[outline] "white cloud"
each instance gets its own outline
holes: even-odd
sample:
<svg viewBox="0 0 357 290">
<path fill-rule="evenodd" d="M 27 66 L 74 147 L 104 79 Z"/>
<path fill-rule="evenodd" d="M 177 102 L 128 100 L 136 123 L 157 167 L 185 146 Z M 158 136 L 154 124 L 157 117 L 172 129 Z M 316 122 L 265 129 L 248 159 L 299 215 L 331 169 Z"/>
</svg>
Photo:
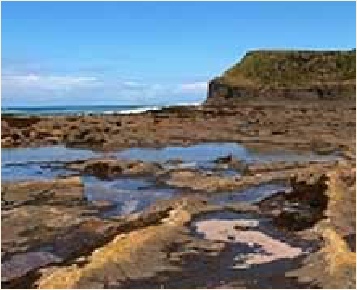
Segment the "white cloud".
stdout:
<svg viewBox="0 0 357 290">
<path fill-rule="evenodd" d="M 134 79 L 127 79 L 110 76 L 77 75 L 60 75 L 51 73 L 47 74 L 43 73 L 16 73 L 8 71 L 2 75 L 2 99 L 7 105 L 16 104 L 26 105 L 45 102 L 49 104 L 88 103 L 106 103 L 104 102 L 131 104 L 151 104 L 177 102 L 185 102 L 193 99 L 204 98 L 207 87 L 206 82 L 168 83 L 152 83 Z"/>
<path fill-rule="evenodd" d="M 121 84 L 124 88 L 131 89 L 141 89 L 147 87 L 147 84 L 135 81 L 122 81 Z"/>
<path fill-rule="evenodd" d="M 100 81 L 96 77 L 90 76 L 64 76 L 46 75 L 30 74 L 25 75 L 2 75 L 2 84 L 4 88 L 21 89 L 31 88 L 34 89 L 57 90 L 68 90 L 73 88 L 93 86 L 100 84 Z"/>
<path fill-rule="evenodd" d="M 179 88 L 180 88 L 181 91 L 186 92 L 194 92 L 192 93 L 205 92 L 207 89 L 207 82 L 195 82 L 191 83 L 181 84 Z"/>
</svg>

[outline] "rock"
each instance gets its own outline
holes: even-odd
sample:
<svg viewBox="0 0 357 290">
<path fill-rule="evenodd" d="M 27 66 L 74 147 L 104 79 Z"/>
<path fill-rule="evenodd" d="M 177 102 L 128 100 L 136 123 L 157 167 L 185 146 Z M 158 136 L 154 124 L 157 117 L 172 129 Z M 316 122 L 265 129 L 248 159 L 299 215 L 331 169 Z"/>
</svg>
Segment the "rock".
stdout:
<svg viewBox="0 0 357 290">
<path fill-rule="evenodd" d="M 166 164 L 173 165 L 181 164 L 183 163 L 182 159 L 178 158 L 176 159 L 170 159 L 166 161 Z"/>
<path fill-rule="evenodd" d="M 314 150 L 315 152 L 321 155 L 330 155 L 336 152 L 337 148 L 335 146 L 329 145 L 327 146 L 316 148 Z"/>
<path fill-rule="evenodd" d="M 275 217 L 274 221 L 280 226 L 286 227 L 290 230 L 295 231 L 302 230 L 309 227 L 313 226 L 316 222 L 322 218 L 321 214 L 315 210 L 310 208 L 303 208 L 299 207 L 295 208 L 286 207 Z"/>
<path fill-rule="evenodd" d="M 4 208 L 8 209 L 26 204 L 56 204 L 69 205 L 85 203 L 86 201 L 84 194 L 84 189 L 81 180 L 78 176 L 73 176 L 75 177 L 59 178 L 54 180 L 42 181 L 29 181 L 13 183 L 6 183 L 2 184 L 2 202 L 7 206 Z"/>
<path fill-rule="evenodd" d="M 227 238 L 229 240 L 235 240 L 235 236 L 231 235 L 228 235 Z"/>
<path fill-rule="evenodd" d="M 177 271 L 178 267 L 173 267 L 165 250 L 174 241 L 179 243 L 182 238 L 180 232 L 181 227 L 174 225 L 161 224 L 145 228 L 133 231 L 124 237 L 119 239 L 114 239 L 95 251 L 89 256 L 88 263 L 81 267 L 74 265 L 57 268 L 50 273 L 42 276 L 38 281 L 38 288 L 90 288 L 94 285 L 101 287 L 109 283 L 116 288 L 124 288 L 125 282 L 152 277 L 157 273 L 165 271 Z M 75 276 L 79 279 L 70 279 Z"/>
<path fill-rule="evenodd" d="M 116 206 L 113 202 L 106 200 L 93 200 L 95 201 L 91 201 L 92 206 L 96 209 L 103 210 L 107 210 Z"/>
<path fill-rule="evenodd" d="M 59 129 L 55 129 L 52 131 L 52 135 L 56 137 L 61 137 L 63 135 L 63 131 Z"/>
<path fill-rule="evenodd" d="M 240 102 L 239 106 L 219 107 L 204 106 L 196 107 L 169 108 L 135 115 L 75 116 L 67 118 L 60 117 L 44 118 L 37 118 L 35 122 L 25 118 L 7 117 L 3 123 L 2 138 L 10 136 L 11 142 L 6 146 L 13 147 L 29 145 L 33 146 L 48 145 L 47 137 L 56 136 L 60 138 L 60 142 L 69 146 L 79 146 L 84 148 L 101 149 L 109 150 L 127 148 L 131 146 L 160 147 L 171 145 L 181 145 L 221 140 L 254 144 L 260 144 L 264 147 L 272 147 L 278 144 L 280 148 L 311 149 L 311 140 L 315 138 L 319 142 L 327 143 L 343 152 L 352 149 L 355 121 L 354 102 L 323 101 L 315 102 L 279 102 L 267 98 L 256 102 L 248 100 Z M 14 133 L 19 133 L 23 136 L 29 136 L 14 141 L 11 136 Z M 258 136 L 262 130 L 266 130 L 264 136 Z M 60 130 L 63 134 L 57 133 L 53 130 Z M 278 130 L 280 135 L 272 134 Z M 310 120 L 321 120 L 317 123 Z M 118 122 L 123 125 L 117 127 Z"/>
<path fill-rule="evenodd" d="M 231 154 L 229 154 L 229 155 L 217 158 L 214 162 L 221 165 L 226 165 L 227 168 L 231 168 L 237 170 L 241 172 L 245 172 L 247 167 L 247 164 L 243 161 L 236 158 Z"/>
<path fill-rule="evenodd" d="M 169 186 L 171 186 L 199 191 L 211 192 L 228 191 L 242 189 L 246 187 L 260 184 L 270 182 L 274 180 L 279 180 L 287 178 L 285 175 L 277 174 L 254 176 L 242 176 L 238 180 L 236 176 L 222 176 L 218 174 L 207 175 L 203 172 L 193 169 L 182 169 L 178 170 L 172 171 L 165 175 L 159 176 L 159 181 Z"/>
<path fill-rule="evenodd" d="M 58 263 L 62 261 L 59 257 L 47 252 L 26 252 L 28 253 L 18 254 L 13 256 L 8 260 L 2 263 L 1 268 L 1 279 L 2 283 L 10 283 L 17 279 L 21 278 L 25 276 L 29 273 L 34 271 L 42 267 Z"/>
<path fill-rule="evenodd" d="M 37 136 L 37 132 L 35 131 L 31 131 L 29 132 L 29 136 L 31 139 L 35 139 Z"/>
<path fill-rule="evenodd" d="M 61 138 L 58 136 L 50 136 L 52 137 L 47 137 L 46 140 L 48 143 L 55 145 L 55 144 L 59 144 L 61 142 Z"/>
<path fill-rule="evenodd" d="M 208 91 L 208 96 L 205 102 L 206 105 L 231 107 L 238 104 L 242 100 L 255 100 L 264 99 L 287 100 L 319 101 L 322 99 L 330 100 L 335 98 L 346 99 L 354 98 L 355 94 L 355 81 L 353 77 L 355 74 L 354 62 L 355 56 L 355 51 L 351 50 L 347 52 L 335 51 L 311 51 L 307 53 L 303 51 L 266 51 L 252 51 L 247 53 L 240 62 L 229 69 L 221 76 L 214 79 L 209 82 Z M 339 75 L 347 74 L 342 78 L 351 80 L 352 81 L 341 83 L 336 76 L 336 69 L 341 57 L 342 53 L 346 63 L 346 70 L 339 70 Z M 285 77 L 293 75 L 299 76 L 294 79 Z M 301 55 L 309 54 L 305 60 Z M 281 74 L 282 70 L 286 74 Z M 279 63 L 279 67 L 275 66 Z"/>
<path fill-rule="evenodd" d="M 228 155 L 223 157 L 220 157 L 213 161 L 216 163 L 225 163 L 223 164 L 229 163 L 233 161 L 233 155 L 231 154 Z"/>
<path fill-rule="evenodd" d="M 21 131 L 16 131 L 18 132 L 13 132 L 11 136 L 12 140 L 16 142 L 17 141 L 21 140 L 23 137 L 21 133 Z"/>
<path fill-rule="evenodd" d="M 112 159 L 94 159 L 89 161 L 71 163 L 67 163 L 66 167 L 77 170 L 86 174 L 90 174 L 103 179 L 110 179 L 115 178 L 120 176 L 141 175 L 154 174 L 163 168 L 159 164 L 147 162 L 137 161 L 132 161 Z"/>
<path fill-rule="evenodd" d="M 62 234 L 54 236 L 51 242 L 52 251 L 58 256 L 66 260 L 70 259 L 91 253 L 93 250 L 111 240 L 118 231 L 117 225 L 113 222 L 109 222 L 95 218 L 88 218 L 82 221 L 78 224 L 65 228 Z"/>
<path fill-rule="evenodd" d="M 82 216 L 84 213 L 83 209 L 72 207 L 57 207 L 46 205 L 24 205 L 8 210 L 2 212 L 2 240 L 1 238 L 2 250 L 5 253 L 13 253 L 48 242 L 65 228 L 78 224 L 82 221 L 88 219 L 89 217 Z"/>
<path fill-rule="evenodd" d="M 12 138 L 8 136 L 9 137 L 3 137 L 1 140 L 1 145 L 4 147 L 10 147 L 12 145 L 13 141 L 13 139 Z"/>
<path fill-rule="evenodd" d="M 49 128 L 41 128 L 37 130 L 37 137 L 40 138 L 46 138 L 54 136 L 51 134 L 53 133 L 51 133 Z"/>
<path fill-rule="evenodd" d="M 259 221 L 257 220 L 242 220 L 244 219 L 235 222 L 237 223 L 234 225 L 234 229 L 237 230 L 248 230 L 250 228 L 257 228 L 259 225 Z"/>
<path fill-rule="evenodd" d="M 291 193 L 289 193 L 288 198 L 289 201 L 293 201 L 305 203 L 315 207 L 319 207 L 326 210 L 328 199 L 326 193 L 328 186 L 327 184 L 328 178 L 327 176 L 323 174 L 322 175 L 316 174 L 309 176 L 307 180 L 303 177 L 303 179 L 298 175 L 293 177 L 290 182 L 292 189 Z"/>
</svg>

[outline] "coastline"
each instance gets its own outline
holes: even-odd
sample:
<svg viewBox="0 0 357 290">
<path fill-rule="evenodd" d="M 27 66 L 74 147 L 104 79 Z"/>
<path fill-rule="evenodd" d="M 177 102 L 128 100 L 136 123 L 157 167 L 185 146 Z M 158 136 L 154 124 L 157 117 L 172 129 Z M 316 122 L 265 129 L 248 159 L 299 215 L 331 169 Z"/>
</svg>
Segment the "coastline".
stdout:
<svg viewBox="0 0 357 290">
<path fill-rule="evenodd" d="M 301 151 L 309 150 L 330 153 L 339 151 L 343 154 L 353 156 L 354 117 L 355 107 L 355 102 L 342 102 L 329 100 L 316 102 L 294 101 L 287 103 L 283 101 L 259 101 L 250 100 L 242 101 L 236 106 L 227 107 L 200 105 L 192 106 L 173 106 L 152 110 L 139 111 L 134 114 L 126 112 L 119 114 L 106 114 L 89 116 L 3 116 L 2 121 L 3 128 L 2 137 L 2 148 L 48 146 L 62 144 L 69 147 L 88 148 L 102 151 L 120 149 L 131 147 L 146 147 L 161 148 L 167 146 L 186 146 L 204 142 L 235 142 L 254 147 L 279 147 Z M 340 118 L 344 117 L 332 125 L 323 125 L 331 123 L 331 119 Z M 319 119 L 321 123 L 316 123 L 313 119 Z M 191 128 L 187 132 L 184 128 Z"/>
<path fill-rule="evenodd" d="M 119 265 L 129 271 L 134 271 L 142 261 L 142 256 L 131 256 L 131 263 L 125 265 L 126 255 L 117 249 L 130 246 L 146 254 L 145 262 L 135 280 L 115 280 L 116 287 L 141 287 L 150 283 L 157 287 L 162 279 L 167 279 L 167 286 L 175 286 L 176 277 L 188 274 L 184 268 L 172 277 L 171 259 L 196 267 L 207 260 L 213 268 L 222 269 L 226 287 L 245 287 L 251 283 L 250 275 L 256 275 L 255 270 L 270 273 L 264 261 L 270 260 L 276 270 L 272 272 L 280 281 L 276 286 L 293 287 L 328 287 L 335 284 L 350 287 L 354 276 L 346 277 L 341 267 L 321 278 L 321 266 L 341 258 L 331 258 L 332 249 L 319 242 L 319 237 L 331 233 L 323 241 L 330 244 L 338 241 L 345 260 L 354 261 L 349 238 L 354 232 L 353 227 L 354 213 L 353 186 L 343 183 L 352 178 L 355 159 L 354 128 L 355 103 L 344 103 L 338 106 L 333 101 L 306 103 L 255 103 L 250 101 L 235 107 L 172 107 L 132 114 L 91 116 L 7 117 L 2 119 L 3 148 L 37 147 L 42 148 L 61 145 L 71 148 L 94 149 L 97 155 L 93 156 L 83 152 L 83 160 L 60 161 L 59 157 L 54 157 L 57 162 L 26 162 L 6 165 L 8 179 L 15 174 L 29 174 L 30 180 L 3 182 L 3 218 L 7 226 L 2 228 L 3 244 L 5 251 L 3 269 L 5 276 L 2 285 L 7 288 L 26 287 L 56 288 L 77 287 L 91 288 L 93 277 L 108 277 L 107 269 L 112 269 L 114 277 L 119 277 L 115 269 Z M 193 237 L 189 228 L 194 225 L 196 216 L 204 218 L 210 224 L 210 215 L 238 212 L 229 226 L 234 227 L 247 218 L 239 216 L 245 212 L 253 213 L 252 222 L 257 223 L 261 217 L 271 221 L 260 229 L 248 229 L 247 236 L 261 244 L 263 248 L 270 249 L 270 244 L 279 245 L 281 255 L 268 256 L 253 253 L 235 266 L 240 275 L 246 271 L 248 276 L 232 276 L 221 265 L 222 261 L 230 267 L 232 252 L 241 255 L 241 247 L 229 246 L 231 238 L 239 240 L 239 232 L 222 236 L 220 242 Z M 219 148 L 228 141 L 265 156 L 274 148 L 284 157 L 283 148 L 303 155 L 310 152 L 328 159 L 314 162 L 312 157 L 299 161 L 298 155 L 291 161 L 266 162 L 258 158 L 254 164 L 246 163 L 243 157 L 231 157 L 229 151 L 219 151 L 217 157 L 209 150 L 205 153 L 210 162 L 206 165 L 195 162 L 187 164 L 181 159 L 159 160 L 159 151 L 145 151 L 126 160 L 111 153 L 148 148 L 175 148 L 184 154 L 184 147 L 195 144 L 206 144 L 211 141 L 218 142 L 215 146 Z M 171 242 L 182 244 L 188 239 L 194 248 L 201 248 L 203 252 L 193 254 L 198 265 L 185 258 L 191 250 L 184 247 L 170 253 L 169 260 L 156 260 Z M 16 227 L 20 232 L 26 228 L 16 226 L 20 223 L 25 225 L 40 226 L 44 234 L 39 239 L 36 231 L 27 231 L 26 238 L 29 249 L 39 249 L 21 253 L 18 234 L 8 234 Z M 195 279 L 200 286 L 219 285 L 219 281 L 209 281 L 204 277 Z M 325 184 L 331 173 L 340 184 L 336 189 Z M 293 250 L 296 254 L 286 266 L 278 263 Z M 270 275 L 258 278 L 259 287 L 266 287 Z M 214 224 L 218 232 L 226 226 L 225 219 Z M 84 268 L 75 265 L 82 256 L 86 260 Z M 322 204 L 313 210 L 308 203 L 313 200 Z M 167 274 L 155 273 L 155 267 L 166 269 Z M 330 224 L 322 218 L 322 212 L 328 212 Z M 45 244 L 50 244 L 52 250 L 48 252 L 41 250 Z M 312 250 L 302 255 L 306 242 Z M 28 260 L 20 267 L 14 268 L 22 258 Z M 142 157 L 151 155 L 154 161 L 142 161 Z M 70 278 L 74 274 L 82 278 L 80 283 Z M 298 209 L 291 209 L 285 204 L 299 204 Z M 61 224 L 55 231 L 49 230 L 52 224 Z M 339 156 L 338 160 L 327 160 L 337 152 Z M 275 243 L 276 236 L 283 239 L 284 243 Z M 351 269 L 352 262 L 346 262 L 344 267 Z M 188 159 L 193 160 L 198 156 L 193 152 Z M 327 193 L 330 200 L 327 204 L 323 198 Z M 24 220 L 23 216 L 32 215 L 32 220 Z M 205 254 L 213 252 L 219 260 Z M 70 224 L 68 220 L 76 220 L 78 225 Z M 189 288 L 191 279 L 182 285 Z M 104 261 L 104 266 L 97 266 L 98 261 Z M 313 195 L 302 195 L 306 190 Z M 114 250 L 116 255 L 106 256 Z M 53 266 L 55 271 L 45 272 Z M 334 197 L 337 191 L 342 197 Z"/>
<path fill-rule="evenodd" d="M 137 114 L 143 113 L 147 111 L 156 111 L 167 108 L 176 107 L 195 107 L 201 105 L 201 102 L 194 102 L 190 103 L 179 103 L 171 105 L 145 105 L 141 106 L 137 105 L 108 105 L 76 106 L 56 106 L 28 107 L 17 107 L 7 106 L 2 108 L 1 115 L 7 117 L 34 117 L 57 116 L 71 116 L 114 115 Z"/>
<path fill-rule="evenodd" d="M 1 148 L 1 287 L 5 289 L 356 289 L 356 209 L 356 40 L 354 27 L 356 23 L 356 3 L 240 2 L 109 2 L 16 2 L 2 3 Z"/>
<path fill-rule="evenodd" d="M 149 286 L 156 288 L 224 287 L 229 288 L 353 288 L 355 284 L 355 189 L 355 154 L 356 102 L 350 98 L 330 99 L 241 98 L 236 94 L 233 101 L 224 93 L 203 104 L 129 109 L 116 113 L 111 110 L 102 111 L 98 114 L 29 116 L 2 116 L 2 206 L 3 288 L 141 288 Z M 192 280 L 192 274 L 197 271 L 211 275 L 199 275 Z"/>
</svg>

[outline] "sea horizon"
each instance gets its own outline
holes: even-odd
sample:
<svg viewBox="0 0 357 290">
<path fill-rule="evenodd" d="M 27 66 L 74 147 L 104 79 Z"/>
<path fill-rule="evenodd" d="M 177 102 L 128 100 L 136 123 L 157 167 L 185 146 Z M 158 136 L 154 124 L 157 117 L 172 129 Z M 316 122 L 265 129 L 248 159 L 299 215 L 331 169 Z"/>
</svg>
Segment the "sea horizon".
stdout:
<svg viewBox="0 0 357 290">
<path fill-rule="evenodd" d="M 22 106 L 1 106 L 1 114 L 5 115 L 24 116 L 33 116 L 56 115 L 77 115 L 100 114 L 132 114 L 144 112 L 148 110 L 159 110 L 166 107 L 179 106 L 196 106 L 201 104 L 201 102 L 184 102 L 186 103 L 164 104 L 136 105 L 132 104 L 120 105 L 64 105 Z"/>
</svg>

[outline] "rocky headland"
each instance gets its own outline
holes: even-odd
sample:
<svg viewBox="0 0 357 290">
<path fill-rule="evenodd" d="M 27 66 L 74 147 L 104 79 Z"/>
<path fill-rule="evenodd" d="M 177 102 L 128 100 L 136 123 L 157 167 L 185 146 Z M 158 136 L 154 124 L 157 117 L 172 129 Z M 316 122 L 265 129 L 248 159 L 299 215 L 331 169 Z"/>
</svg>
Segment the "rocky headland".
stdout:
<svg viewBox="0 0 357 290">
<path fill-rule="evenodd" d="M 260 50 L 248 52 L 241 61 L 230 68 L 221 76 L 216 78 L 209 83 L 209 90 L 206 104 L 216 105 L 233 104 L 241 99 L 246 99 L 251 100 L 258 99 L 281 100 L 279 99 L 305 101 L 342 99 L 347 100 L 355 100 L 355 79 L 356 51 L 279 51 Z"/>
</svg>

